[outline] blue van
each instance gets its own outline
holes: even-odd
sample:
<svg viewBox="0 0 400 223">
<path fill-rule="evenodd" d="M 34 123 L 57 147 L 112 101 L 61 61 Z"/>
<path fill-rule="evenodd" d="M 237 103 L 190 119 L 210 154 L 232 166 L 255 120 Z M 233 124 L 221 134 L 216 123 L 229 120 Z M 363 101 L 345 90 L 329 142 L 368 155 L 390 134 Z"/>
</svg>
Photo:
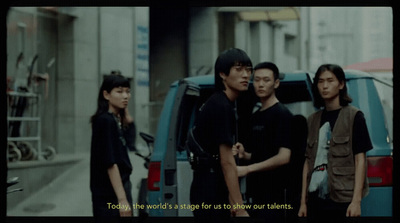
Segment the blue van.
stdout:
<svg viewBox="0 0 400 223">
<path fill-rule="evenodd" d="M 189 205 L 190 186 L 192 181 L 192 170 L 187 158 L 187 153 L 184 149 L 188 129 L 192 126 L 198 109 L 214 91 L 214 75 L 206 75 L 205 76 L 189 77 L 175 82 L 170 86 L 159 121 L 154 144 L 154 148 L 149 167 L 147 193 L 147 203 L 155 207 L 147 210 L 150 216 L 192 216 L 191 210 L 186 208 L 180 208 L 184 205 Z M 349 93 L 353 100 L 352 105 L 361 109 L 364 113 L 374 149 L 367 152 L 368 168 L 368 176 L 370 187 L 370 193 L 362 202 L 362 216 L 392 216 L 392 175 L 393 167 L 392 154 L 393 150 L 392 143 L 388 129 L 392 121 L 385 116 L 385 111 L 382 105 L 377 86 L 382 84 L 386 87 L 391 87 L 369 74 L 358 71 L 346 70 L 347 82 Z M 313 100 L 311 91 L 312 77 L 306 72 L 285 73 L 281 78 L 281 84 L 277 91 L 277 98 L 288 107 L 294 115 L 302 115 L 306 118 L 316 110 L 313 105 Z M 249 117 L 257 103 L 257 99 L 250 84 L 249 91 L 243 93 L 238 99 L 238 112 L 240 117 Z M 239 120 L 239 128 L 247 123 L 245 118 Z M 390 108 L 386 113 L 391 114 Z"/>
</svg>

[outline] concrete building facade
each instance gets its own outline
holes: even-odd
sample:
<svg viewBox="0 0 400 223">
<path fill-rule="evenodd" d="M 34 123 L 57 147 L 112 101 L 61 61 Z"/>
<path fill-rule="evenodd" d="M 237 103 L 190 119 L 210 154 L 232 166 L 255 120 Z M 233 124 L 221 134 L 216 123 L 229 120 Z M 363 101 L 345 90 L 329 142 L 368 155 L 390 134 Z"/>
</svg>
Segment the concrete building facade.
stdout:
<svg viewBox="0 0 400 223">
<path fill-rule="evenodd" d="M 91 130 L 90 117 L 96 112 L 98 92 L 104 75 L 116 70 L 120 71 L 123 75 L 131 79 L 131 88 L 132 96 L 129 106 L 129 110 L 135 120 L 137 127 L 140 131 L 148 132 L 149 77 L 149 7 L 11 7 L 7 13 L 7 78 L 11 81 L 7 84 L 11 92 L 17 92 L 19 86 L 26 86 L 29 74 L 28 70 L 34 57 L 39 55 L 33 67 L 33 72 L 41 74 L 48 73 L 49 77 L 48 82 L 33 83 L 30 91 L 36 93 L 40 98 L 39 103 L 28 102 L 28 108 L 39 107 L 38 121 L 40 128 L 39 136 L 40 144 L 37 139 L 29 141 L 36 150 L 39 146 L 41 150 L 49 146 L 53 147 L 56 152 L 55 160 L 46 160 L 40 157 L 31 161 L 7 162 L 8 177 L 18 176 L 21 180 L 20 187 L 24 188 L 24 192 L 16 193 L 13 198 L 7 200 L 7 208 L 15 206 L 18 202 L 29 196 L 48 184 L 78 161 L 81 153 L 86 153 L 90 152 Z M 22 125 L 21 129 L 32 131 L 36 131 L 31 122 Z M 18 55 L 24 55 L 18 64 Z M 54 62 L 48 66 L 50 61 Z"/>
<path fill-rule="evenodd" d="M 12 85 L 14 89 L 27 78 L 27 67 L 34 56 L 39 55 L 34 71 L 40 73 L 49 72 L 48 99 L 42 99 L 41 107 L 42 133 L 42 146 L 50 145 L 55 147 L 58 153 L 73 153 L 85 151 L 89 151 L 91 131 L 89 120 L 96 110 L 98 92 L 103 76 L 115 70 L 119 70 L 123 75 L 131 79 L 132 97 L 129 108 L 135 119 L 138 126 L 145 132 L 148 128 L 148 109 L 147 104 L 149 100 L 149 41 L 149 20 L 147 7 L 79 7 L 57 8 L 19 7 L 9 9 L 7 28 L 8 32 L 7 47 L 7 75 L 16 80 Z M 16 58 L 21 51 L 24 55 L 24 65 L 20 64 L 20 68 L 15 68 Z M 34 91 L 43 96 L 44 92 L 44 84 L 40 83 Z M 56 62 L 50 69 L 46 69 L 47 62 L 54 57 Z"/>
<path fill-rule="evenodd" d="M 310 61 L 309 68 L 314 71 L 321 63 L 336 63 L 344 67 L 351 64 L 368 61 L 380 58 L 393 57 L 393 13 L 392 8 L 388 7 L 310 7 L 310 18 Z"/>
<path fill-rule="evenodd" d="M 117 69 L 132 80 L 133 97 L 129 107 L 140 131 L 155 133 L 158 114 L 170 84 L 175 80 L 190 76 L 212 74 L 215 60 L 220 52 L 231 47 L 237 47 L 247 51 L 254 64 L 263 61 L 274 61 L 282 72 L 297 70 L 315 70 L 321 63 L 337 63 L 343 66 L 382 57 L 391 57 L 393 53 L 392 9 L 380 7 L 212 7 L 174 8 L 120 7 L 17 7 L 8 10 L 7 21 L 8 38 L 7 43 L 7 76 L 15 77 L 14 87 L 26 78 L 26 69 L 35 54 L 40 55 L 34 70 L 40 73 L 46 72 L 50 74 L 48 96 L 41 104 L 42 132 L 43 145 L 53 145 L 59 153 L 73 153 L 88 150 L 90 131 L 89 119 L 96 109 L 97 92 L 101 83 L 103 75 Z M 14 66 L 19 52 L 24 52 L 24 65 Z M 48 61 L 55 57 L 55 62 L 52 67 L 46 68 Z M 35 89 L 41 94 L 45 93 L 43 84 Z"/>
</svg>

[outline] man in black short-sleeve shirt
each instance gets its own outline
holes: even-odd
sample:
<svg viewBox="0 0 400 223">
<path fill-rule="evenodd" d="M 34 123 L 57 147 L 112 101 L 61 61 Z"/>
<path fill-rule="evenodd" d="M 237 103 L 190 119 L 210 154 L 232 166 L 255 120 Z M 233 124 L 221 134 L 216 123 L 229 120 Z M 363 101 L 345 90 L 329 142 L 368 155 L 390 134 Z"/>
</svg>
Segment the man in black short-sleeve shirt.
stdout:
<svg viewBox="0 0 400 223">
<path fill-rule="evenodd" d="M 202 107 L 198 116 L 195 122 L 196 130 L 195 128 L 194 134 L 199 143 L 204 149 L 206 151 L 214 155 L 219 154 L 219 145 L 223 144 L 232 145 L 234 144 L 235 127 L 235 106 L 234 102 L 230 101 L 224 92 L 220 91 L 212 95 L 206 104 Z"/>
<path fill-rule="evenodd" d="M 281 103 L 278 102 L 266 110 L 259 110 L 253 114 L 251 121 L 252 126 L 251 135 L 247 143 L 245 143 L 245 148 L 248 148 L 251 153 L 250 163 L 260 163 L 273 157 L 279 153 L 280 148 L 291 150 L 290 141 L 290 123 L 292 116 L 291 112 Z M 285 169 L 281 168 L 280 167 L 287 163 L 281 163 L 284 164 L 267 171 L 257 171 L 247 177 L 248 181 L 247 192 L 249 196 L 253 198 L 254 202 L 266 202 L 267 194 L 276 195 L 283 198 L 283 190 L 286 186 L 285 184 L 287 175 L 285 173 Z M 260 183 L 266 179 L 273 181 L 270 183 Z M 272 204 L 279 201 L 277 200 L 269 199 Z"/>
<path fill-rule="evenodd" d="M 306 153 L 306 158 L 303 169 L 303 181 L 301 203 L 298 216 L 308 218 L 309 222 L 346 222 L 347 217 L 357 217 L 361 215 L 361 200 L 368 194 L 368 184 L 366 176 L 367 169 L 366 152 L 372 149 L 372 145 L 363 113 L 351 105 L 352 100 L 347 91 L 345 73 L 340 66 L 333 64 L 323 64 L 317 70 L 312 87 L 314 99 L 314 106 L 322 109 L 312 114 L 308 119 L 308 135 Z"/>
<path fill-rule="evenodd" d="M 235 114 L 235 101 L 239 93 L 248 89 L 249 80 L 252 72 L 252 65 L 251 61 L 245 52 L 239 49 L 234 48 L 222 52 L 217 59 L 215 65 L 215 84 L 216 92 L 205 102 L 196 118 L 193 134 L 195 139 L 205 152 L 214 157 L 208 162 L 209 166 L 199 162 L 192 166 L 193 170 L 193 180 L 191 185 L 190 198 L 191 204 L 199 205 L 200 209 L 198 209 L 193 212 L 196 222 L 230 222 L 230 216 L 248 216 L 247 211 L 238 207 L 234 208 L 235 204 L 243 204 L 239 186 L 235 160 L 232 153 L 232 147 L 234 143 L 236 123 Z"/>
<path fill-rule="evenodd" d="M 265 208 L 255 208 L 250 215 L 268 222 L 280 222 L 284 221 L 284 211 L 272 208 L 268 208 L 268 205 L 285 205 L 285 194 L 284 192 L 287 175 L 285 165 L 289 163 L 291 154 L 290 130 L 291 122 L 293 115 L 278 99 L 275 94 L 275 90 L 279 87 L 279 70 L 276 65 L 270 62 L 264 62 L 255 66 L 254 70 L 254 86 L 256 95 L 259 97 L 262 105 L 260 109 L 253 114 L 251 118 L 251 126 L 248 139 L 243 142 L 236 145 L 237 149 L 240 153 L 239 157 L 250 161 L 250 165 L 238 167 L 239 176 L 247 176 L 247 185 L 246 192 L 253 205 L 257 205 Z"/>
</svg>

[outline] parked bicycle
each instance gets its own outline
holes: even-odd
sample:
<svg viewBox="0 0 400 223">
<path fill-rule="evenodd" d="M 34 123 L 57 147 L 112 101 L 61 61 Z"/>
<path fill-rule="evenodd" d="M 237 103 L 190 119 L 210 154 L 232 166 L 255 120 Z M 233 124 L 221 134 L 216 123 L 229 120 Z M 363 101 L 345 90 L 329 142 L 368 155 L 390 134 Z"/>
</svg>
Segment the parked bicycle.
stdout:
<svg viewBox="0 0 400 223">
<path fill-rule="evenodd" d="M 26 133 L 28 133 L 31 126 L 26 124 L 26 122 L 36 122 L 36 126 L 40 124 L 40 118 L 38 112 L 39 99 L 36 93 L 38 84 L 45 81 L 45 99 L 47 98 L 48 94 L 49 70 L 53 65 L 55 61 L 54 57 L 50 59 L 46 67 L 45 73 L 34 73 L 34 67 L 39 56 L 35 55 L 31 62 L 28 66 L 24 64 L 24 56 L 22 52 L 17 56 L 16 69 L 16 73 L 14 77 L 14 87 L 11 87 L 12 78 L 8 77 L 7 81 L 8 109 L 9 109 L 7 118 L 9 122 L 8 129 L 8 161 L 13 162 L 21 160 L 36 160 L 39 156 L 47 160 L 53 159 L 56 153 L 55 149 L 51 145 L 41 150 L 40 135 L 40 126 L 37 127 L 37 136 L 27 136 Z M 26 82 L 22 81 L 18 74 L 21 70 L 19 69 L 27 69 L 27 75 Z M 37 148 L 34 148 L 30 141 L 37 141 Z M 34 116 L 26 117 L 29 111 L 33 112 Z M 25 129 L 29 130 L 26 132 L 21 132 Z"/>
</svg>

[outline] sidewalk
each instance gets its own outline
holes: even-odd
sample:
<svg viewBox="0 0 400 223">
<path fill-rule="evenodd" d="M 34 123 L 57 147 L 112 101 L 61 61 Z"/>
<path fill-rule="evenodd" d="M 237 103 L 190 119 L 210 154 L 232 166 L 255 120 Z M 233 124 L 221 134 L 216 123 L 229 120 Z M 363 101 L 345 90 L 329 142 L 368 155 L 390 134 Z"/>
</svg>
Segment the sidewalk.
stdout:
<svg viewBox="0 0 400 223">
<path fill-rule="evenodd" d="M 92 216 L 92 211 L 91 194 L 89 186 L 90 154 L 82 154 L 83 159 L 58 177 L 54 181 L 23 201 L 14 208 L 8 211 L 7 216 L 80 216 L 78 217 Z M 147 177 L 147 170 L 143 167 L 144 160 L 130 152 L 129 154 L 133 167 L 133 172 L 131 176 L 131 181 L 133 185 L 132 195 L 134 204 L 137 200 L 138 188 L 137 186 L 141 178 Z M 12 199 L 12 195 L 7 198 L 8 199 Z"/>
</svg>

